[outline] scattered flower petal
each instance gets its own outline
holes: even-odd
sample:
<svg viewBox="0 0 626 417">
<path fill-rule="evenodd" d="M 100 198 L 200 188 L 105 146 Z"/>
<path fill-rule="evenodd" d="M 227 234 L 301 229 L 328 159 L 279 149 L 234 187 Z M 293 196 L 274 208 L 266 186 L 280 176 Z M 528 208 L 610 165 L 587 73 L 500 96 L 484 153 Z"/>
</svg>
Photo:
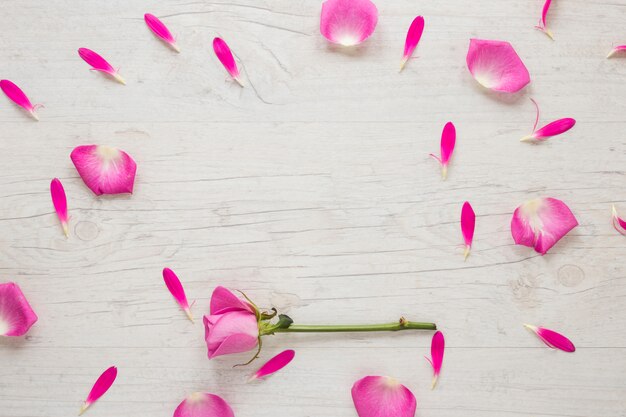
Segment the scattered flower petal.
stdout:
<svg viewBox="0 0 626 417">
<path fill-rule="evenodd" d="M 102 373 L 100 377 L 96 381 L 89 394 L 87 398 L 81 407 L 79 415 L 81 415 L 95 402 L 107 392 L 114 382 L 116 378 L 117 374 L 117 369 L 114 365 Z"/>
<path fill-rule="evenodd" d="M 173 417 L 234 417 L 234 413 L 228 403 L 220 397 L 216 395 L 208 393 L 198 393 L 200 392 L 189 395 L 186 399 L 181 402 L 174 412 Z"/>
<path fill-rule="evenodd" d="M 514 212 L 511 223 L 511 232 L 516 244 L 532 247 L 539 253 L 544 254 L 572 229 L 579 224 L 569 208 L 565 203 L 560 200 L 553 198 L 537 198 L 526 202 L 519 206 Z"/>
<path fill-rule="evenodd" d="M 164 268 L 162 272 L 164 281 L 168 289 L 174 298 L 186 314 L 190 321 L 194 322 L 193 318 L 184 289 L 178 277 L 172 270 L 168 268 Z"/>
<path fill-rule="evenodd" d="M 27 333 L 30 328 L 38 319 L 37 315 L 35 314 L 20 288 L 16 283 L 10 282 L 0 284 L 0 336 L 21 336 Z"/>
<path fill-rule="evenodd" d="M 280 370 L 286 366 L 294 359 L 295 355 L 295 350 L 285 350 L 272 358 L 263 365 L 255 374 L 250 377 L 249 381 L 263 378 L 276 372 Z"/>
<path fill-rule="evenodd" d="M 410 390 L 393 378 L 380 376 L 368 376 L 361 379 L 354 384 L 352 388 L 352 397 L 357 413 L 359 417 L 414 417 L 416 412 L 417 404 L 415 397 Z"/>
<path fill-rule="evenodd" d="M 147 12 L 144 16 L 145 23 L 154 34 L 159 38 L 166 43 L 173 49 L 177 52 L 180 52 L 180 50 L 176 43 L 175 39 L 167 27 L 155 16 Z"/>
<path fill-rule="evenodd" d="M 618 213 L 616 208 L 614 204 L 612 207 L 612 220 L 614 228 L 622 235 L 626 235 L 626 221 L 619 217 Z"/>
<path fill-rule="evenodd" d="M 55 210 L 60 221 L 65 235 L 67 237 L 69 236 L 68 225 L 68 215 L 66 195 L 62 184 L 58 178 L 54 178 L 51 182 L 50 187 L 51 196 Z"/>
<path fill-rule="evenodd" d="M 229 47 L 223 39 L 216 37 L 213 41 L 213 45 L 214 51 L 216 55 L 222 64 L 233 79 L 242 87 L 244 86 L 240 78 L 240 73 L 238 67 L 231 51 Z"/>
<path fill-rule="evenodd" d="M 84 182 L 96 195 L 108 194 L 133 193 L 134 182 L 136 170 L 136 163 L 128 154 L 121 150 L 103 145 L 83 145 L 75 148 L 71 154 L 71 159 Z"/>
<path fill-rule="evenodd" d="M 619 53 L 624 52 L 626 51 L 626 45 L 621 45 L 614 47 L 609 53 L 606 58 L 610 58 Z"/>
<path fill-rule="evenodd" d="M 549 347 L 554 349 L 558 349 L 567 352 L 574 352 L 575 348 L 574 344 L 566 337 L 552 330 L 541 327 L 525 324 L 524 326 L 532 331 Z"/>
<path fill-rule="evenodd" d="M 405 47 L 403 57 L 401 61 L 400 70 L 401 72 L 408 60 L 411 56 L 416 48 L 421 38 L 424 28 L 424 20 L 423 16 L 417 16 L 412 22 L 406 36 Z"/>
<path fill-rule="evenodd" d="M 574 126 L 576 122 L 573 118 L 567 118 L 559 119 L 548 124 L 537 130 L 536 129 L 540 114 L 539 107 L 535 100 L 531 98 L 530 100 L 532 101 L 536 108 L 536 119 L 533 128 L 533 132 L 529 135 L 524 137 L 519 141 L 530 141 L 535 140 L 540 141 L 544 141 L 553 136 L 556 136 L 566 132 Z"/>
<path fill-rule="evenodd" d="M 543 7 L 542 11 L 542 15 L 539 24 L 536 28 L 542 31 L 553 40 L 554 40 L 553 36 L 550 30 L 547 29 L 546 22 L 547 15 L 550 7 L 551 3 L 552 0 L 546 0 Z"/>
<path fill-rule="evenodd" d="M 376 27 L 378 19 L 378 11 L 374 3 L 369 0 L 326 0 L 322 5 L 320 24 L 320 31 L 323 36 L 331 42 L 345 46 L 353 46 L 361 43 L 372 35 Z"/>
<path fill-rule="evenodd" d="M 431 343 L 431 358 L 426 358 L 431 364 L 433 368 L 433 378 L 431 388 L 432 390 L 436 386 L 441 369 L 444 355 L 445 344 L 445 340 L 442 332 L 438 331 L 433 335 Z"/>
<path fill-rule="evenodd" d="M 91 70 L 99 71 L 108 74 L 121 84 L 126 84 L 125 80 L 121 77 L 117 70 L 114 69 L 105 59 L 95 52 L 89 49 L 85 48 L 80 48 L 78 51 L 80 57 L 87 63 L 92 66 Z"/>
<path fill-rule="evenodd" d="M 517 92 L 527 85 L 530 81 L 530 76 L 527 69 L 509 42 L 488 40 L 470 39 L 470 43 L 468 53 L 466 58 L 468 69 L 477 82 L 486 88 L 496 91 L 511 93 Z"/>
<path fill-rule="evenodd" d="M 475 214 L 472 207 L 469 202 L 466 201 L 463 205 L 462 209 L 461 218 L 461 227 L 465 245 L 464 260 L 468 257 L 471 249 L 475 228 Z"/>
<path fill-rule="evenodd" d="M 38 104 L 33 105 L 23 91 L 15 84 L 9 80 L 0 80 L 0 87 L 7 97 L 16 104 L 21 107 L 25 109 L 34 119 L 38 121 L 39 119 L 36 113 L 36 109 L 44 105 Z"/>
<path fill-rule="evenodd" d="M 442 179 L 445 180 L 447 176 L 448 165 L 454 150 L 456 139 L 456 130 L 454 125 L 452 122 L 448 122 L 444 127 L 442 133 L 440 144 L 440 157 L 434 154 L 430 154 L 430 156 L 437 160 L 440 164 L 442 169 Z"/>
</svg>

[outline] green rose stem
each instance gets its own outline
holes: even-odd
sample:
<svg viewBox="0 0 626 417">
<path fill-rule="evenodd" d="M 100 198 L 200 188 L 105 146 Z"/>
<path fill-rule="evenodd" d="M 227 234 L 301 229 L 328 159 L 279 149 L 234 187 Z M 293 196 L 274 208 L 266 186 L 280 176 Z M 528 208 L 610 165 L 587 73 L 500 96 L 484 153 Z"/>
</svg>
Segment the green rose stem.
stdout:
<svg viewBox="0 0 626 417">
<path fill-rule="evenodd" d="M 432 323 L 416 322 L 404 321 L 391 323 L 381 324 L 347 325 L 291 325 L 287 328 L 279 328 L 274 331 L 276 333 L 314 333 L 321 332 L 325 333 L 346 332 L 372 332 L 389 331 L 412 330 L 437 330 L 436 324 Z"/>
</svg>

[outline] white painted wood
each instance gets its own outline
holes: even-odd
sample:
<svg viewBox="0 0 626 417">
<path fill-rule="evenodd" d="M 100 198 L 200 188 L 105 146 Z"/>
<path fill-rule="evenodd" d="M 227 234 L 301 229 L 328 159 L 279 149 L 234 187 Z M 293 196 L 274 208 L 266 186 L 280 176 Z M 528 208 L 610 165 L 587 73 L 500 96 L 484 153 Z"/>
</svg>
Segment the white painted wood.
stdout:
<svg viewBox="0 0 626 417">
<path fill-rule="evenodd" d="M 350 385 L 365 374 L 394 375 L 417 393 L 420 417 L 626 417 L 626 302 L 625 239 L 610 226 L 610 207 L 613 202 L 626 214 L 625 160 L 626 152 L 626 60 L 603 58 L 611 47 L 625 41 L 626 2 L 605 0 L 554 2 L 549 18 L 556 42 L 534 29 L 543 1 L 377 1 L 381 18 L 374 37 L 348 53 L 329 46 L 318 32 L 320 2 L 299 0 L 149 1 L 2 1 L 0 76 L 17 82 L 34 101 L 46 104 L 38 124 L 2 97 L 0 101 L 0 281 L 17 281 L 41 318 L 25 339 L 0 340 L 0 417 L 74 416 L 98 374 L 112 363 L 119 367 L 118 381 L 89 416 L 168 417 L 187 393 L 204 389 L 219 394 L 232 404 L 238 417 L 353 417 Z M 297 359 L 281 374 L 261 384 L 243 384 L 255 367 L 232 369 L 246 355 L 207 361 L 201 323 L 190 324 L 165 290 L 159 271 L 170 265 L 183 280 L 197 317 L 208 310 L 210 292 L 218 283 L 245 291 L 261 305 L 279 307 L 302 323 L 390 321 L 400 316 L 437 322 L 446 335 L 448 348 L 439 387 L 430 392 L 429 334 L 278 336 L 265 341 L 264 360 L 285 348 L 297 349 Z M 510 40 L 532 73 L 532 86 L 510 100 L 480 91 L 464 66 L 470 36 Z M 522 201 L 541 195 L 558 197 L 569 204 L 581 224 L 545 257 L 513 244 L 509 229 L 511 213 Z M 68 158 L 73 147 L 90 142 L 118 146 L 132 154 L 140 166 L 133 197 L 95 198 L 81 181 Z M 579 122 L 571 132 L 538 146 L 519 143 L 535 120 L 530 95 L 540 103 L 544 122 L 569 115 Z M 211 51 L 211 39 L 219 34 L 229 42 L 245 70 L 246 89 L 229 82 Z M 427 153 L 437 151 L 441 127 L 450 119 L 458 126 L 457 150 L 446 183 Z M 522 327 L 524 321 L 549 326 L 570 336 L 579 349 L 572 355 L 548 350 Z M 75 53 L 78 47 L 94 48 L 120 68 L 129 85 L 122 86 L 91 72 Z M 71 237 L 64 239 L 47 192 L 52 177 L 61 177 L 69 197 Z M 417 13 L 426 16 L 426 28 L 421 45 L 403 73 L 396 73 L 407 27 Z M 458 218 L 463 200 L 470 200 L 478 215 L 475 249 L 464 263 Z M 141 20 L 146 11 L 160 16 L 178 37 L 182 53 L 178 56 L 155 40 Z"/>
</svg>

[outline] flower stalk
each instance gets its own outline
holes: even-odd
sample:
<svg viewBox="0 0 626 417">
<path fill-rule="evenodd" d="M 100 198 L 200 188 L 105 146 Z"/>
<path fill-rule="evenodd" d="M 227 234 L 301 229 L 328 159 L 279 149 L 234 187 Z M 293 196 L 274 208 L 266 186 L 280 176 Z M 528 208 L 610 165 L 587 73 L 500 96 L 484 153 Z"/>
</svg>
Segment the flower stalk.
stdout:
<svg viewBox="0 0 626 417">
<path fill-rule="evenodd" d="M 343 325 L 307 325 L 293 324 L 293 320 L 285 315 L 280 315 L 278 323 L 261 330 L 261 335 L 266 335 L 278 333 L 329 333 L 352 332 L 373 332 L 390 331 L 413 330 L 437 330 L 436 324 L 434 323 L 408 321 L 403 317 L 396 322 L 389 323 L 375 324 Z"/>
</svg>

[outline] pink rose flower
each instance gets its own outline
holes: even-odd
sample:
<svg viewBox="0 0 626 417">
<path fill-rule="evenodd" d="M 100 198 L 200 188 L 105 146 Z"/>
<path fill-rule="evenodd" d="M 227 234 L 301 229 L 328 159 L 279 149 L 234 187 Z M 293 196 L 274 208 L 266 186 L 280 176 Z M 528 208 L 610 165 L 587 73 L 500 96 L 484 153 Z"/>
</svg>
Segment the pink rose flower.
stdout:
<svg viewBox="0 0 626 417">
<path fill-rule="evenodd" d="M 211 359 L 218 356 L 249 351 L 257 347 L 259 335 L 258 321 L 255 309 L 251 304 L 240 299 L 226 288 L 219 286 L 214 291 L 211 298 L 210 315 L 204 317 L 203 321 L 205 326 L 205 339 L 208 350 L 208 358 Z"/>
</svg>

